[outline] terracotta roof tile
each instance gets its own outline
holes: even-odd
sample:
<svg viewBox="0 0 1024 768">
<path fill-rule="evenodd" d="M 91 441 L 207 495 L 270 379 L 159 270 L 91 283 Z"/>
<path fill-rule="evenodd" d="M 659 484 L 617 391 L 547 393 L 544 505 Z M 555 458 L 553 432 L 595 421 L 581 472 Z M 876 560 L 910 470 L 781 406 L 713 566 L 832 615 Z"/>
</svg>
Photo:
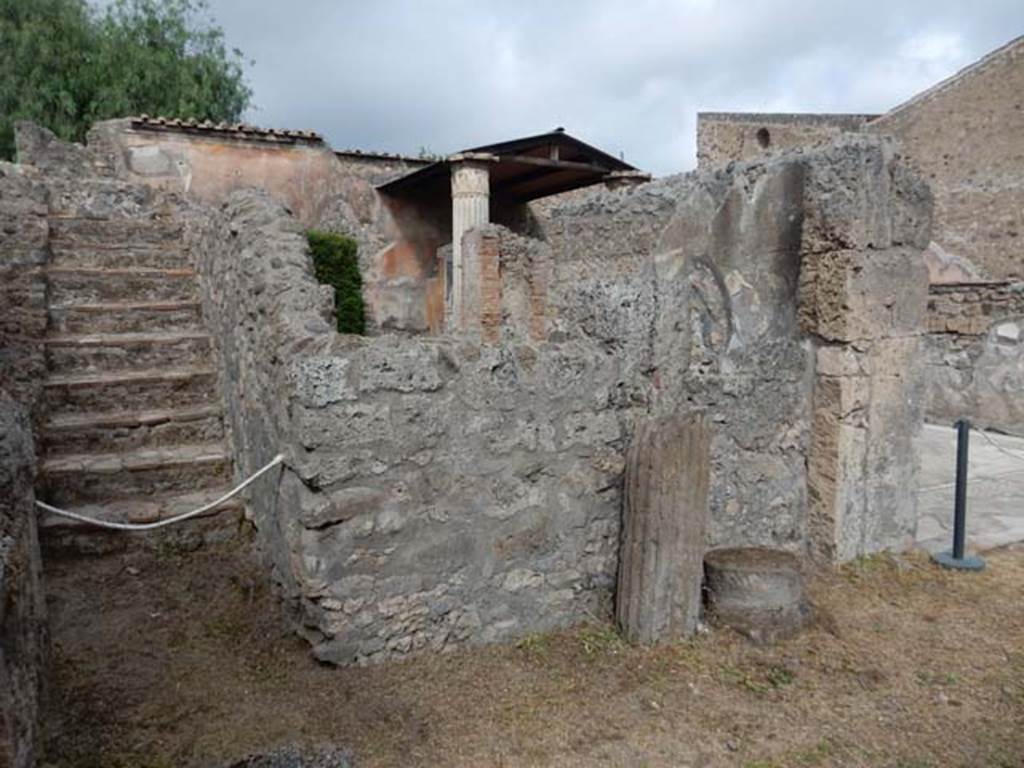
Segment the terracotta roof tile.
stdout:
<svg viewBox="0 0 1024 768">
<path fill-rule="evenodd" d="M 208 120 L 202 122 L 192 119 L 185 120 L 143 114 L 130 119 L 132 128 L 151 130 L 171 130 L 194 134 L 214 136 L 221 138 L 239 138 L 249 140 L 262 140 L 277 143 L 293 143 L 297 142 L 324 143 L 323 138 L 313 130 L 288 130 L 271 128 L 267 129 L 242 123 L 231 124 L 223 122 L 215 124 Z"/>
</svg>

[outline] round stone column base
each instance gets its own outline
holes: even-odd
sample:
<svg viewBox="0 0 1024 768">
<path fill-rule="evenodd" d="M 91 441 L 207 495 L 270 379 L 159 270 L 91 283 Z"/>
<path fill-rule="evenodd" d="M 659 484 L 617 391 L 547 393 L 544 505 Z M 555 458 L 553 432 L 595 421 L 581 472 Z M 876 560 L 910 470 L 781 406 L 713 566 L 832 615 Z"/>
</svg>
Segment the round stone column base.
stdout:
<svg viewBox="0 0 1024 768">
<path fill-rule="evenodd" d="M 810 612 L 805 596 L 799 560 L 791 553 L 763 548 L 716 549 L 705 556 L 708 616 L 713 624 L 734 629 L 757 644 L 771 644 L 796 634 L 807 622 Z"/>
</svg>

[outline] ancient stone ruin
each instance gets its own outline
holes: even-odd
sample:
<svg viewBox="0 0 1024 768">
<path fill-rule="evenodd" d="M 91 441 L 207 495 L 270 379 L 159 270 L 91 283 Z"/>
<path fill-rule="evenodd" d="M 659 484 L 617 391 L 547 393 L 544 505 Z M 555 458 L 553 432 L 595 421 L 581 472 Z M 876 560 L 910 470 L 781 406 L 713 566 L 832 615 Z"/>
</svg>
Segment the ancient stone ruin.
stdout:
<svg viewBox="0 0 1024 768">
<path fill-rule="evenodd" d="M 628 637 L 651 643 L 690 634 L 698 622 L 706 551 L 753 548 L 822 565 L 913 545 L 916 527 L 917 436 L 927 415 L 960 412 L 1017 423 L 1020 403 L 987 390 L 1008 364 L 1002 347 L 1019 341 L 1019 262 L 995 252 L 978 278 L 943 281 L 935 259 L 955 241 L 957 192 L 935 185 L 903 148 L 866 117 L 793 121 L 701 116 L 701 170 L 654 180 L 560 130 L 429 160 L 331 150 L 316 134 L 137 117 L 96 125 L 86 146 L 64 145 L 36 125 L 19 126 L 19 164 L 0 164 L 0 386 L 2 400 L 3 586 L 16 607 L 2 616 L 5 641 L 3 744 L 29 744 L 37 673 L 44 644 L 32 508 L 35 499 L 112 522 L 155 523 L 215 499 L 281 454 L 283 461 L 213 513 L 159 533 L 112 533 L 50 514 L 39 518 L 47 547 L 98 552 L 142 544 L 154 535 L 206 539 L 231 536 L 245 519 L 293 623 L 320 661 L 367 663 L 515 638 L 616 614 Z M 358 240 L 369 333 L 359 337 L 334 331 L 332 290 L 316 281 L 304 232 L 311 227 L 347 233 Z M 1019 41 L 996 61 L 1022 73 Z M 779 151 L 779 137 L 793 135 L 791 151 Z"/>
</svg>

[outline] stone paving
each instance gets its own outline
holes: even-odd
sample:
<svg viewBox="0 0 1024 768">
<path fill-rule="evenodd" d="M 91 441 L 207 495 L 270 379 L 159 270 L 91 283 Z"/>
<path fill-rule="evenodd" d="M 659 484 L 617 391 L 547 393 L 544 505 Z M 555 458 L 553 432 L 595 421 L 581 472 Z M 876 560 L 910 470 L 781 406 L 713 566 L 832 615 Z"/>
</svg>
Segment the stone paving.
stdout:
<svg viewBox="0 0 1024 768">
<path fill-rule="evenodd" d="M 982 550 L 1017 542 L 1024 541 L 1024 438 L 988 433 L 998 448 L 977 431 L 972 429 L 969 451 L 967 523 L 967 541 L 969 549 Z M 921 466 L 918 495 L 920 512 L 917 539 L 918 545 L 932 552 L 951 549 L 956 447 L 956 434 L 953 427 L 927 424 L 918 439 Z"/>
</svg>

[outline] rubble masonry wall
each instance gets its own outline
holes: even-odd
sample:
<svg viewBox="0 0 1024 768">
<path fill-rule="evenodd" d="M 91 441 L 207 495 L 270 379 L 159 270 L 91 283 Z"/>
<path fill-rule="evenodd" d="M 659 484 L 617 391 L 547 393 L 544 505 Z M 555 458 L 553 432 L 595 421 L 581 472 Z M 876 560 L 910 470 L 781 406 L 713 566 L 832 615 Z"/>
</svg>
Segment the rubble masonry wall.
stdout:
<svg viewBox="0 0 1024 768">
<path fill-rule="evenodd" d="M 9 164 L 0 163 L 0 764 L 20 768 L 34 766 L 39 756 L 40 734 L 38 718 L 48 649 L 48 640 L 33 487 L 36 465 L 32 423 L 41 397 L 45 359 L 42 342 L 47 323 L 44 266 L 47 259 L 47 190 L 30 172 Z"/>
<path fill-rule="evenodd" d="M 242 475 L 284 451 L 287 467 L 278 479 L 267 477 L 252 495 L 252 509 L 265 551 L 317 656 L 331 662 L 371 661 L 466 643 L 504 640 L 609 613 L 617 564 L 623 455 L 638 421 L 677 411 L 704 410 L 713 425 L 709 545 L 763 544 L 838 560 L 907 543 L 916 521 L 912 495 L 893 491 L 914 486 L 916 466 L 909 442 L 921 423 L 922 366 L 917 365 L 927 274 L 920 256 L 930 225 L 930 196 L 881 142 L 861 138 L 808 156 L 710 174 L 676 177 L 620 191 L 593 190 L 551 207 L 541 222 L 543 240 L 530 241 L 495 226 L 466 237 L 497 252 L 497 265 L 480 271 L 480 322 L 454 335 L 345 337 L 330 330 L 330 292 L 313 281 L 304 239 L 279 205 L 256 193 L 239 193 L 193 226 L 193 245 L 202 274 L 204 309 L 223 343 L 225 393 Z M 545 276 L 542 286 L 524 278 L 523 264 Z"/>
<path fill-rule="evenodd" d="M 1021 398 L 1024 387 L 1024 282 L 1001 282 L 931 285 L 927 321 L 928 376 L 927 417 L 930 422 L 949 423 L 964 416 L 978 426 L 1024 436 L 1024 403 Z"/>
</svg>

